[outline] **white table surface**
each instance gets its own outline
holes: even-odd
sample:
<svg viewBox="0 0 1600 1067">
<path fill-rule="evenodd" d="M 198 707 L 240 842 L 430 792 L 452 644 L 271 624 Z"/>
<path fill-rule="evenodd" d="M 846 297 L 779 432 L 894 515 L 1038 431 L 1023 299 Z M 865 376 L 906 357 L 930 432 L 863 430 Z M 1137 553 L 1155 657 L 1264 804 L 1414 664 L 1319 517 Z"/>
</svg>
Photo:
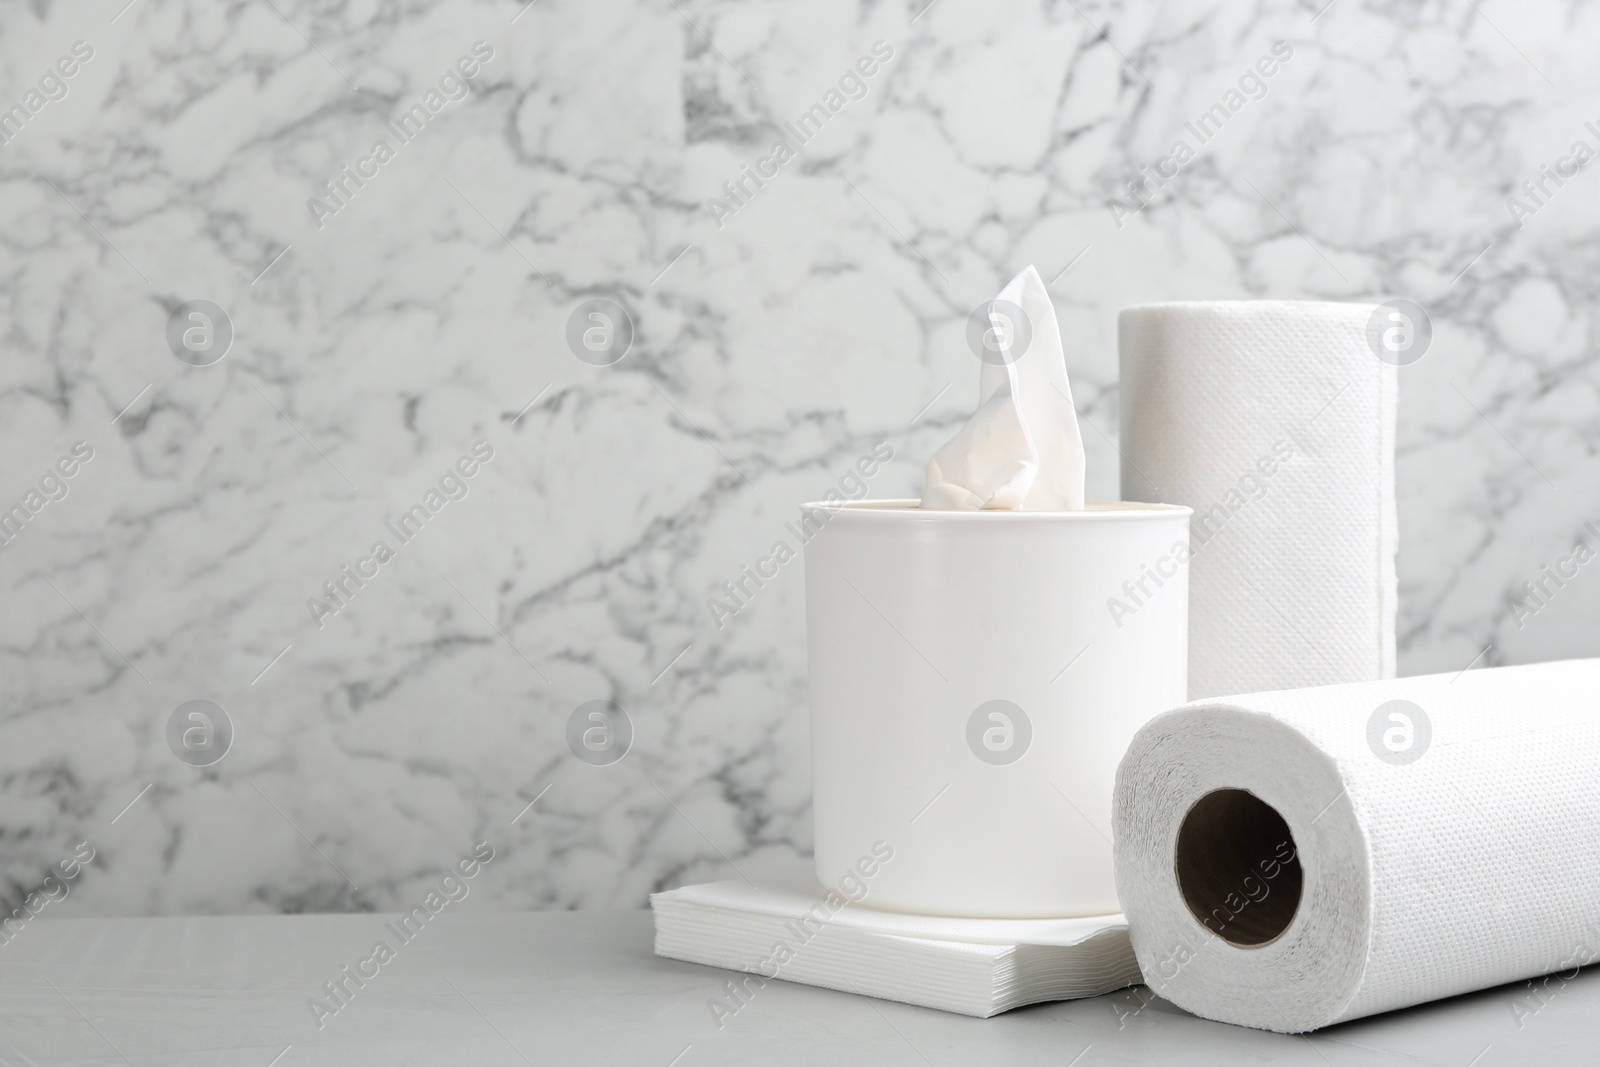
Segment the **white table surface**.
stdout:
<svg viewBox="0 0 1600 1067">
<path fill-rule="evenodd" d="M 981 1020 L 781 982 L 770 983 L 719 1030 L 708 1006 L 728 972 L 652 957 L 649 913 L 451 914 L 447 909 L 318 1029 L 306 1003 L 340 968 L 370 954 L 388 916 L 362 915 L 36 920 L 0 949 L 0 1065 L 107 1064 L 250 1067 L 579 1064 L 691 1067 L 704 1064 L 1074 1065 L 1145 1064 L 1445 1065 L 1449 1067 L 1600 1062 L 1600 975 L 1594 967 L 1538 999 L 1521 983 L 1334 1028 L 1308 1038 L 1263 1033 L 1195 1019 L 1139 988 L 1090 1000 L 1037 1006 Z"/>
</svg>

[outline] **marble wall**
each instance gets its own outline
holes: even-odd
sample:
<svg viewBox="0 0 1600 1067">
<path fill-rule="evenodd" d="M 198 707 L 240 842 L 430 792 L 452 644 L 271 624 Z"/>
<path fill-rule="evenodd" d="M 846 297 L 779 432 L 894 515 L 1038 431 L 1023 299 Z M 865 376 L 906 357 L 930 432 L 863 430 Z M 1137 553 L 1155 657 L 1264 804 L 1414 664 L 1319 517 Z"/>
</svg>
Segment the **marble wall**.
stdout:
<svg viewBox="0 0 1600 1067">
<path fill-rule="evenodd" d="M 977 367 L 962 336 L 968 313 L 1029 262 L 1052 284 L 1089 451 L 1090 498 L 1116 495 L 1115 311 L 1126 304 L 1184 298 L 1409 296 L 1430 310 L 1436 336 L 1427 358 L 1401 372 L 1402 669 L 1408 673 L 1586 654 L 1600 643 L 1600 563 L 1588 564 L 1534 610 L 1513 600 L 1600 524 L 1600 392 L 1593 311 L 1600 267 L 1600 103 L 1600 8 L 1556 3 L 1165 3 L 721 0 L 350 0 L 32 0 L 7 6 L 0 37 L 0 265 L 4 277 L 0 505 L 25 509 L 0 558 L 0 883 L 15 902 L 85 840 L 96 853 L 57 914 L 386 909 L 412 901 L 480 840 L 496 851 L 473 899 L 505 907 L 635 907 L 652 888 L 775 867 L 810 849 L 801 564 L 790 562 L 731 615 L 707 601 L 785 537 L 799 501 L 818 498 L 876 448 L 894 453 L 868 480 L 872 496 L 915 495 L 925 459 L 972 405 Z M 572 754 L 568 723 L 591 700 L 626 709 L 633 747 L 617 764 Z M 1186 130 L 1281 41 L 1280 60 L 1203 145 Z M 1124 187 L 1185 137 L 1194 157 L 1143 202 Z M 631 345 L 609 366 L 619 335 L 583 337 L 595 299 L 626 309 Z M 773 160 L 779 128 L 822 103 L 827 116 L 792 159 Z M 773 175 L 735 200 L 724 189 L 758 164 Z"/>
</svg>

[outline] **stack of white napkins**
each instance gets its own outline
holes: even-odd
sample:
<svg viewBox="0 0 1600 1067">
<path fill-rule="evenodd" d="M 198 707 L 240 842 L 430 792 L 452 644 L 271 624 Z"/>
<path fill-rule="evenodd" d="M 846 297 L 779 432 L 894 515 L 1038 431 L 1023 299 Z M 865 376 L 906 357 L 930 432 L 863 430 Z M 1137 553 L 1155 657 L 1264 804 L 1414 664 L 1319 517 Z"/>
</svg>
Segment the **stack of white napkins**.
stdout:
<svg viewBox="0 0 1600 1067">
<path fill-rule="evenodd" d="M 1142 981 L 1122 915 L 1056 919 L 970 919 L 921 916 L 876 910 L 854 903 L 832 911 L 824 901 L 825 891 L 808 877 L 777 878 L 758 888 L 742 880 L 700 884 L 652 895 L 656 955 L 763 976 L 744 980 L 748 990 L 775 978 L 982 1017 L 1032 1003 L 1100 995 Z"/>
</svg>

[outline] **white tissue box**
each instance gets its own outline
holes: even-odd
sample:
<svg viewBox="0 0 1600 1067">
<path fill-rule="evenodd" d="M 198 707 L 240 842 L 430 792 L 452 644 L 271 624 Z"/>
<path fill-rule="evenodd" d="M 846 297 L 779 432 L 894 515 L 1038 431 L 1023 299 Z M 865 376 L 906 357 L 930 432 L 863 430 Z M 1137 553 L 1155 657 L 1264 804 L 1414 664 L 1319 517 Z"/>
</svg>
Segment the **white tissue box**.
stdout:
<svg viewBox="0 0 1600 1067">
<path fill-rule="evenodd" d="M 937 511 L 903 500 L 804 506 L 806 521 L 818 529 L 805 545 L 816 874 L 826 885 L 871 866 L 871 906 L 917 914 L 996 918 L 1048 918 L 1119 911 L 1112 875 L 1110 804 L 1115 766 L 1136 730 L 1154 714 L 1183 702 L 1186 697 L 1188 508 L 1156 504 L 1091 503 L 1082 511 Z"/>
</svg>

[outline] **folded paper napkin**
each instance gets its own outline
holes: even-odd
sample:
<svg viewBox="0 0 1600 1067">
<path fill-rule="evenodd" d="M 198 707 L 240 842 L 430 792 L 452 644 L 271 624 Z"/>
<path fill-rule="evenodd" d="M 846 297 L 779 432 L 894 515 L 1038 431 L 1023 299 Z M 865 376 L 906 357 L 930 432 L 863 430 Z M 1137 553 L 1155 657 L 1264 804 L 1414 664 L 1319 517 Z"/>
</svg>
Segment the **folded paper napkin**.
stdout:
<svg viewBox="0 0 1600 1067">
<path fill-rule="evenodd" d="M 1036 269 L 1029 265 L 986 307 L 987 325 L 972 331 L 981 363 L 978 411 L 929 460 L 921 507 L 945 510 L 1083 510 L 1084 503 L 1085 456 L 1066 371 L 1058 323 L 1047 291 Z"/>
<path fill-rule="evenodd" d="M 727 984 L 738 996 L 712 999 L 710 1010 L 719 1023 L 774 978 L 985 1018 L 1025 1004 L 1102 995 L 1141 980 L 1122 915 L 1055 919 L 959 919 L 879 911 L 823 891 L 807 872 L 766 879 L 760 887 L 737 881 L 690 886 L 652 895 L 658 956 L 746 972 Z"/>
</svg>

